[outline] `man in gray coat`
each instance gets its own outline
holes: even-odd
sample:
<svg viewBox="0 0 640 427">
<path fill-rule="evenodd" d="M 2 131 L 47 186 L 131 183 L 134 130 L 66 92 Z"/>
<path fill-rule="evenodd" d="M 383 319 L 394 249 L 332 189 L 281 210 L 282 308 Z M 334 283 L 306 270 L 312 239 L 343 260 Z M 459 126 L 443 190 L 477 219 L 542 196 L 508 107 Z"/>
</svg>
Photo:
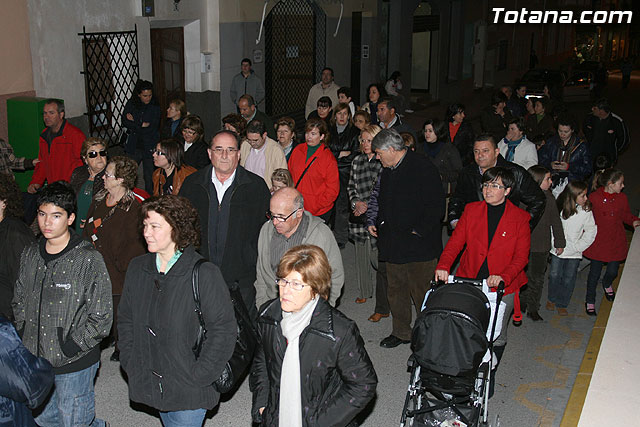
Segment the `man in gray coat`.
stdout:
<svg viewBox="0 0 640 427">
<path fill-rule="evenodd" d="M 325 252 L 332 268 L 332 281 L 329 299 L 329 303 L 334 307 L 340 295 L 344 282 L 344 272 L 341 254 L 334 236 L 330 229 L 323 221 L 304 210 L 304 198 L 295 188 L 287 187 L 275 192 L 270 201 L 269 221 L 262 226 L 258 240 L 258 256 L 256 268 L 256 301 L 258 308 L 264 303 L 278 296 L 275 271 L 283 254 L 292 247 L 304 244 L 310 244 L 318 246 Z"/>
<path fill-rule="evenodd" d="M 262 82 L 252 69 L 252 62 L 248 57 L 241 60 L 241 72 L 233 77 L 230 89 L 230 94 L 232 102 L 236 104 L 241 96 L 246 94 L 251 95 L 257 104 L 259 104 L 264 100 L 265 94 L 264 86 Z"/>
</svg>

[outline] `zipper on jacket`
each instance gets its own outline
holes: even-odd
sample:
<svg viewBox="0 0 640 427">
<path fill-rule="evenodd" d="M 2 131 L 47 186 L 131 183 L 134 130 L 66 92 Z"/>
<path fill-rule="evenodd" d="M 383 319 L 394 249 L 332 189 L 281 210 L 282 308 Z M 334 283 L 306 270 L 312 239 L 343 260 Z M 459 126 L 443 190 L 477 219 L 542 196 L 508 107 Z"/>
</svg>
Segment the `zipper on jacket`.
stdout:
<svg viewBox="0 0 640 427">
<path fill-rule="evenodd" d="M 230 198 L 229 203 L 231 203 L 231 199 L 232 199 L 238 186 L 236 185 L 233 189 Z M 221 208 L 221 203 L 219 203 L 218 206 L 218 212 L 220 212 Z M 223 197 L 224 199 L 224 196 Z"/>
<path fill-rule="evenodd" d="M 163 376 L 156 372 L 157 371 L 152 370 L 153 375 L 154 375 L 159 378 L 158 384 L 161 400 L 163 397 L 163 393 L 162 380 Z"/>
<path fill-rule="evenodd" d="M 41 282 L 41 286 L 39 298 L 38 313 L 37 332 L 36 330 L 37 338 L 37 347 L 36 345 L 37 352 L 36 356 L 40 358 L 40 344 L 41 322 L 41 317 L 42 309 L 41 311 L 42 303 L 42 296 L 44 288 L 44 284 L 45 280 L 43 279 Z M 45 263 L 44 268 L 45 272 L 47 268 Z M 46 277 L 46 273 L 45 274 L 45 279 Z"/>
</svg>

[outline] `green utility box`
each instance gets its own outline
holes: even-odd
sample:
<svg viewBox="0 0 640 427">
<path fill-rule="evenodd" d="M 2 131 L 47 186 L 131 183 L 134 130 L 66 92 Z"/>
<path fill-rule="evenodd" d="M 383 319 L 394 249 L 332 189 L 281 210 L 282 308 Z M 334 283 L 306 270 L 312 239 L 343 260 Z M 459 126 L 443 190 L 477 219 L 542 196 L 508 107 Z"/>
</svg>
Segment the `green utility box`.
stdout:
<svg viewBox="0 0 640 427">
<path fill-rule="evenodd" d="M 44 129 L 43 114 L 43 110 L 46 98 L 30 97 L 14 97 L 7 100 L 8 141 L 12 146 L 17 157 L 37 158 L 39 150 L 39 136 Z M 26 191 L 33 174 L 33 170 L 24 172 L 15 172 L 16 180 L 22 191 Z"/>
</svg>

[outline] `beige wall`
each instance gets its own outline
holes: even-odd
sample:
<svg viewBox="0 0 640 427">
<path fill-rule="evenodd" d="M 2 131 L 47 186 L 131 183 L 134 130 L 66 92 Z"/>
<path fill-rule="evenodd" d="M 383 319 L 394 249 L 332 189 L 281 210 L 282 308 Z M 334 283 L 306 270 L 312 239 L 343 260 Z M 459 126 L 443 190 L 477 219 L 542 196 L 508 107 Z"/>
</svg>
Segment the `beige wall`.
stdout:
<svg viewBox="0 0 640 427">
<path fill-rule="evenodd" d="M 29 91 L 33 90 L 33 81 L 29 40 L 29 27 L 26 2 L 22 0 L 2 0 L 2 13 L 0 13 L 0 51 L 2 55 L 0 62 L 0 95 Z"/>
<path fill-rule="evenodd" d="M 6 99 L 16 96 L 30 96 L 35 94 L 33 80 L 31 58 L 27 6 L 25 0 L 2 0 L 2 13 L 0 13 L 0 51 L 2 55 L 0 61 L 0 138 L 7 139 L 7 122 Z"/>
</svg>

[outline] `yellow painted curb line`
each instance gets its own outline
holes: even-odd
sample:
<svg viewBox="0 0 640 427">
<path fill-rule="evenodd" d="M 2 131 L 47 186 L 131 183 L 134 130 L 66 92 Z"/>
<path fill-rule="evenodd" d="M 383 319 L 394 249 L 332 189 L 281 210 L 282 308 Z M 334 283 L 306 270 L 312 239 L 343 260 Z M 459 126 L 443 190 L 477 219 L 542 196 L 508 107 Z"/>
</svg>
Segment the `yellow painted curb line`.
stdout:
<svg viewBox="0 0 640 427">
<path fill-rule="evenodd" d="M 573 427 L 578 425 L 581 413 L 586 397 L 590 382 L 593 372 L 608 320 L 613 304 L 603 297 L 594 326 L 591 333 L 581 364 L 564 412 L 560 427 Z M 621 264 L 618 274 L 612 286 L 617 291 L 619 281 L 624 264 Z"/>
</svg>

